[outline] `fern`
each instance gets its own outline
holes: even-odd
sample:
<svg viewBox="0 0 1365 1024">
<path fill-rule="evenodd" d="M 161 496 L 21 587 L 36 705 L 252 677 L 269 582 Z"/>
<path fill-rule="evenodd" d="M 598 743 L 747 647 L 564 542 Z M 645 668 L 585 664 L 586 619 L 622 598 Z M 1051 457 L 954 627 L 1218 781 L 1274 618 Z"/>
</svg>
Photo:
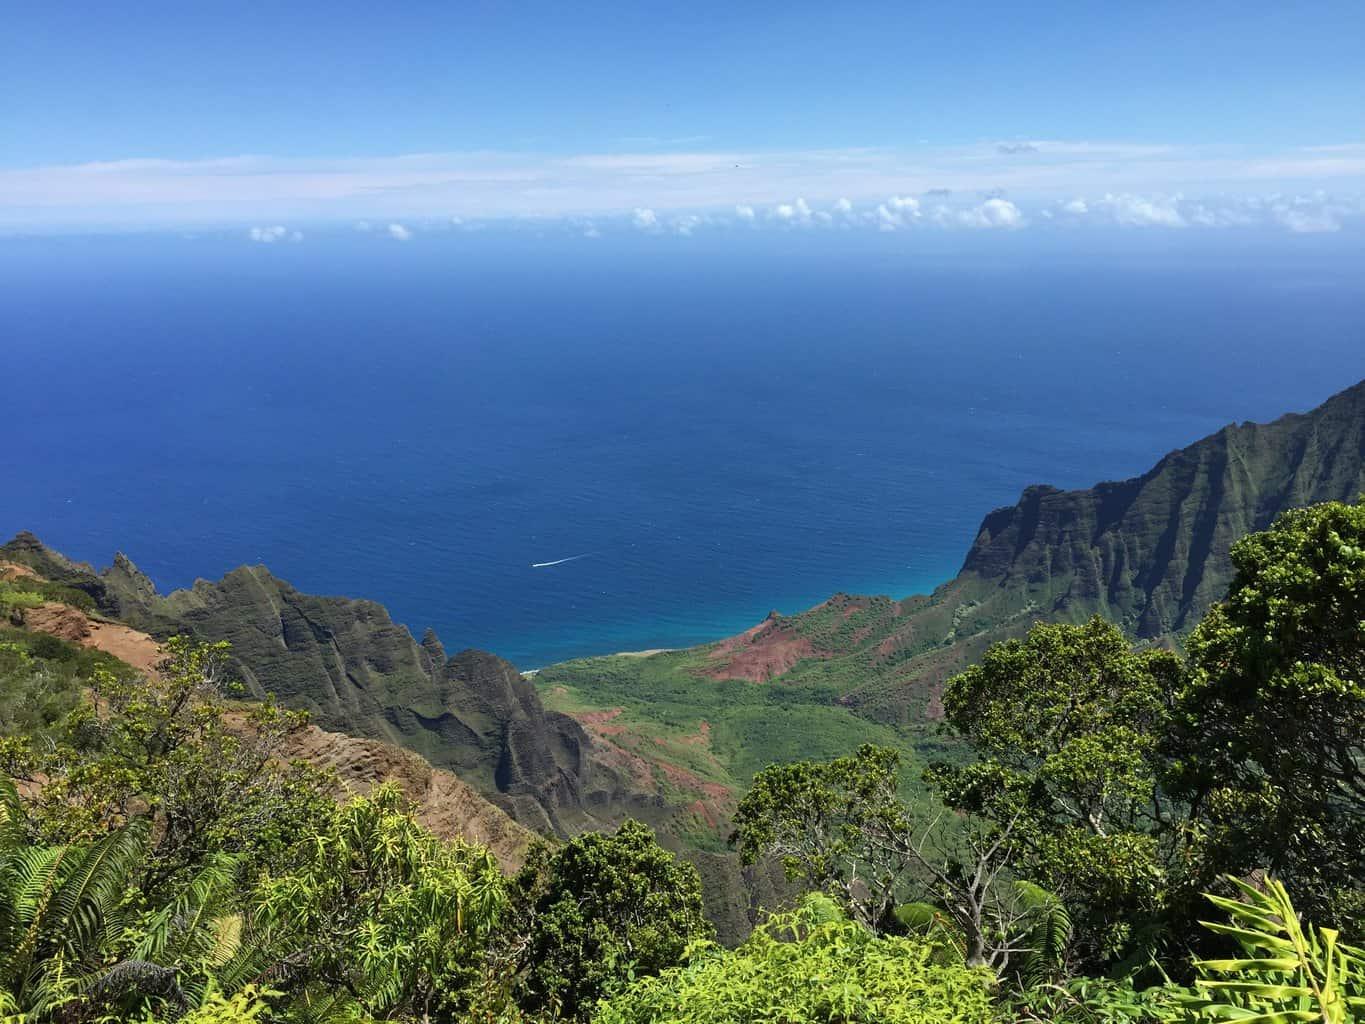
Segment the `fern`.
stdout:
<svg viewBox="0 0 1365 1024">
<path fill-rule="evenodd" d="M 1073 933 L 1073 925 L 1065 904 L 1057 895 L 1030 881 L 1018 880 L 1013 883 L 1015 895 L 1024 916 L 1026 931 L 1024 940 L 1025 952 L 1019 971 L 1021 981 L 1027 986 L 1042 984 L 1057 977 L 1065 968 L 1066 955 Z"/>
</svg>

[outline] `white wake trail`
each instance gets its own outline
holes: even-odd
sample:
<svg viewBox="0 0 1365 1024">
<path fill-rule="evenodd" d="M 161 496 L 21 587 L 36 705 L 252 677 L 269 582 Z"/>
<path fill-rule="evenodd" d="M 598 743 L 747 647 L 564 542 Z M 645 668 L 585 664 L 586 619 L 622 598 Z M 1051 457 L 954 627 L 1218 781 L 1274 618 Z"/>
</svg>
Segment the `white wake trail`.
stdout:
<svg viewBox="0 0 1365 1024">
<path fill-rule="evenodd" d="M 541 568 L 554 566 L 563 564 L 588 557 L 594 552 L 590 552 L 556 560 L 537 563 L 531 563 L 531 568 Z"/>
</svg>

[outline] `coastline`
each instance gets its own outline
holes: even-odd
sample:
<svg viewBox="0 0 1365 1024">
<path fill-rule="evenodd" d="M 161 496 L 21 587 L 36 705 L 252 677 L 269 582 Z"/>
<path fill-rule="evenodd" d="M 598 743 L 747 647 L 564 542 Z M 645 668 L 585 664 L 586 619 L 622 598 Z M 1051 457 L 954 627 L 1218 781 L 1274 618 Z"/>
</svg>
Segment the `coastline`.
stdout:
<svg viewBox="0 0 1365 1024">
<path fill-rule="evenodd" d="M 613 652 L 603 655 L 591 655 L 587 657 L 621 657 L 644 658 L 659 654 L 682 650 L 683 648 L 670 647 L 666 648 L 653 648 L 638 650 Z M 520 671 L 521 676 L 529 679 L 534 677 L 544 668 L 552 666 L 544 666 L 540 668 Z"/>
</svg>

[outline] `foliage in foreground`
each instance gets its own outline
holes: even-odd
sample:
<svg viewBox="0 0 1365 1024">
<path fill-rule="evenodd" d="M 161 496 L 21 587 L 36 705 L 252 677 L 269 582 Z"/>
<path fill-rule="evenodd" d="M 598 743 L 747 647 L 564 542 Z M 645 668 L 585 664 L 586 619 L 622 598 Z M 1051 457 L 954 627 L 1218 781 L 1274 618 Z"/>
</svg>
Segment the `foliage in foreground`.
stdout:
<svg viewBox="0 0 1365 1024">
<path fill-rule="evenodd" d="M 574 1018 L 590 1009 L 600 996 L 632 977 L 650 975 L 684 961 L 691 944 L 712 938 L 714 931 L 703 913 L 700 880 L 693 864 L 679 862 L 658 844 L 651 828 L 629 819 L 615 834 L 586 833 L 556 850 L 538 847 L 512 883 L 512 917 L 507 931 L 515 950 L 511 958 L 518 970 L 518 1003 L 529 1012 Z"/>
<path fill-rule="evenodd" d="M 1337 930 L 1302 923 L 1282 882 L 1267 878 L 1263 890 L 1234 878 L 1241 900 L 1212 896 L 1208 898 L 1227 913 L 1231 923 L 1205 923 L 1206 928 L 1235 940 L 1246 956 L 1239 958 L 1197 961 L 1200 976 L 1195 982 L 1196 993 L 1182 999 L 1199 1020 L 1253 1020 L 1271 1024 L 1287 1024 L 1291 1021 L 1317 1021 L 1323 1024 L 1344 1024 L 1365 1016 L 1365 952 L 1340 942 Z"/>
<path fill-rule="evenodd" d="M 1365 507 L 1330 504 L 1290 514 L 1237 545 L 1234 589 L 1191 638 L 1188 667 L 1163 652 L 1132 651 L 1112 625 L 1040 625 L 1023 639 L 998 646 L 946 687 L 948 721 L 979 754 L 974 765 L 941 767 L 927 776 L 955 815 L 935 819 L 904 797 L 896 752 L 867 746 L 848 757 L 774 766 L 759 774 L 735 821 L 746 860 L 776 854 L 821 894 L 770 920 L 735 952 L 712 943 L 694 868 L 675 861 L 638 822 L 537 851 L 517 878 L 505 880 L 485 851 L 430 836 L 390 788 L 337 807 L 328 779 L 279 755 L 300 718 L 267 704 L 246 708 L 223 700 L 223 646 L 173 641 L 163 672 L 144 680 L 20 629 L 0 637 L 0 758 L 9 775 L 0 794 L 0 1020 L 7 1024 L 451 1021 L 739 1022 L 1074 1022 L 1124 1024 L 1231 1021 L 1344 1023 L 1365 1018 L 1365 955 L 1358 949 L 1365 895 Z M 1228 922 L 1194 926 L 1195 897 L 1204 888 Z M 1301 924 L 1290 891 L 1314 922 Z"/>
<path fill-rule="evenodd" d="M 485 949 L 506 903 L 504 879 L 493 857 L 484 849 L 437 839 L 413 820 L 409 806 L 395 789 L 383 786 L 372 797 L 353 800 L 335 813 L 303 845 L 300 864 L 291 871 L 263 879 L 252 895 L 251 915 L 268 956 L 261 959 L 286 966 L 291 990 L 307 1005 L 330 999 L 339 991 L 348 993 L 354 1006 L 373 1019 L 456 1017 L 465 1010 L 482 977 Z"/>
<path fill-rule="evenodd" d="M 882 1024 L 985 1024 L 992 1020 L 993 974 L 984 968 L 967 968 L 959 962 L 944 962 L 944 950 L 918 938 L 881 937 L 845 916 L 829 898 L 812 894 L 793 912 L 771 916 L 740 948 L 730 952 L 710 944 L 695 952 L 693 962 L 637 983 L 626 992 L 600 1005 L 593 1024 L 757 1024 L 878 1022 Z"/>
<path fill-rule="evenodd" d="M 1356 504 L 1328 503 L 1284 513 L 1268 530 L 1245 537 L 1231 548 L 1237 573 L 1226 601 L 1212 609 L 1190 637 L 1189 648 L 1196 669 L 1178 707 L 1184 742 L 1177 752 L 1176 791 L 1202 812 L 1207 861 L 1219 872 L 1243 873 L 1265 867 L 1285 880 L 1309 914 L 1365 943 L 1365 502 Z"/>
</svg>

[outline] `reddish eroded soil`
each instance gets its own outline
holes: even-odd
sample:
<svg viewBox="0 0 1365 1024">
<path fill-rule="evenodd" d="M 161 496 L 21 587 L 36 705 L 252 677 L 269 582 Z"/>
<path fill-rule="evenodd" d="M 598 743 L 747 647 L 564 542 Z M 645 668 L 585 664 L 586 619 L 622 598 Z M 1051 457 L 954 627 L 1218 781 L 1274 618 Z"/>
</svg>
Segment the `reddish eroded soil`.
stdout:
<svg viewBox="0 0 1365 1024">
<path fill-rule="evenodd" d="M 660 760 L 655 762 L 668 780 L 677 787 L 700 793 L 712 798 L 728 798 L 732 795 L 730 789 L 723 784 L 710 782 L 683 768 L 665 761 Z"/>
<path fill-rule="evenodd" d="M 310 725 L 292 734 L 286 741 L 283 757 L 300 759 L 335 772 L 339 785 L 338 797 L 367 794 L 380 784 L 393 782 L 414 805 L 417 820 L 436 835 L 446 838 L 460 838 L 486 846 L 506 871 L 518 869 L 534 836 L 448 770 L 434 768 L 417 754 L 387 743 L 330 732 Z"/>
<path fill-rule="evenodd" d="M 944 706 L 942 701 L 944 685 L 941 681 L 931 684 L 925 710 L 927 718 L 932 721 L 942 721 L 945 714 Z"/>
<path fill-rule="evenodd" d="M 722 642 L 709 655 L 715 666 L 704 670 L 700 674 L 713 679 L 741 679 L 757 683 L 765 682 L 788 671 L 805 658 L 826 655 L 817 655 L 809 639 L 801 635 L 780 619 L 771 616 L 761 623 L 739 635 Z"/>
<path fill-rule="evenodd" d="M 50 634 L 61 639 L 110 654 L 144 673 L 154 673 L 164 657 L 161 646 L 148 635 L 121 624 L 92 619 L 79 609 L 55 602 L 47 602 L 37 607 L 24 610 L 24 626 L 29 629 Z"/>
<path fill-rule="evenodd" d="M 624 708 L 618 707 L 596 711 L 576 713 L 574 716 L 585 729 L 596 735 L 617 735 L 624 731 L 624 726 L 608 724 L 622 714 Z"/>
<path fill-rule="evenodd" d="M 707 802 L 703 800 L 696 800 L 687 805 L 686 810 L 693 815 L 705 822 L 708 828 L 715 830 L 719 828 L 720 820 L 713 807 Z"/>
<path fill-rule="evenodd" d="M 701 746 L 709 748 L 710 744 L 710 726 L 708 721 L 702 720 L 699 725 L 697 733 L 685 736 L 680 739 L 681 742 L 691 746 Z"/>
<path fill-rule="evenodd" d="M 7 579 L 13 580 L 27 578 L 40 579 L 37 573 L 27 566 L 18 563 L 6 561 L 0 561 L 0 580 Z"/>
</svg>

